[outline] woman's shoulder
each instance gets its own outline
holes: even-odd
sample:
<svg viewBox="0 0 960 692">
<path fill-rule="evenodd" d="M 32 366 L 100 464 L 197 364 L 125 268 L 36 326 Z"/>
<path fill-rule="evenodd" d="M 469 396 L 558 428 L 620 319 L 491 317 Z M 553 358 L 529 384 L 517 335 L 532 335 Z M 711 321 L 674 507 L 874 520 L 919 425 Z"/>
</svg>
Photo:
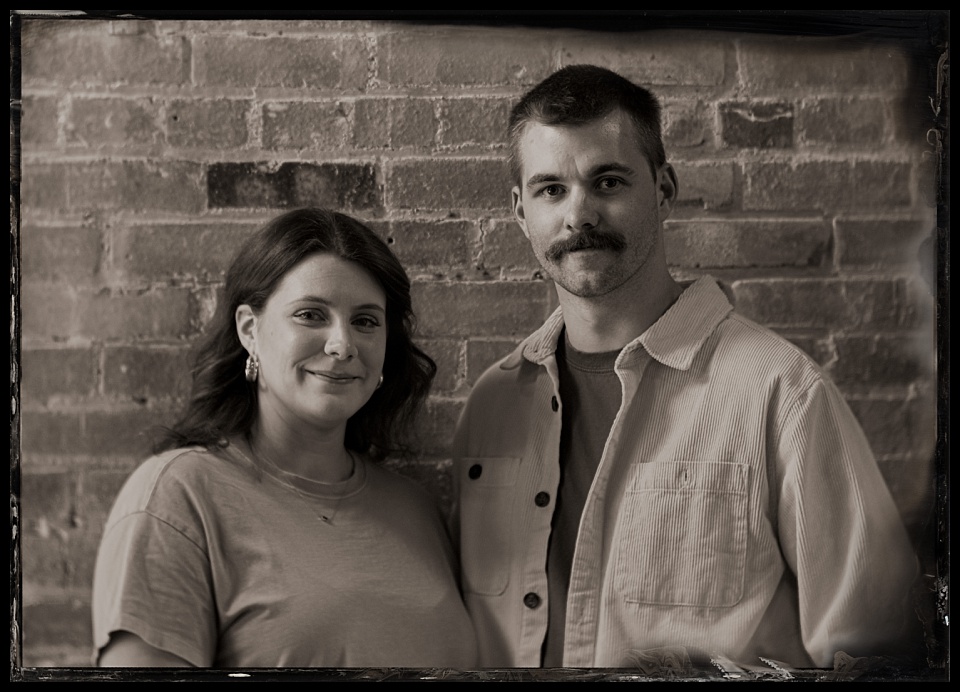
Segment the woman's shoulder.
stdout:
<svg viewBox="0 0 960 692">
<path fill-rule="evenodd" d="M 416 469 L 415 464 L 409 468 L 405 467 L 401 470 L 381 463 L 367 462 L 368 485 L 376 492 L 381 492 L 386 495 L 391 503 L 406 503 L 432 512 L 439 510 L 439 505 L 436 497 L 428 491 L 424 484 L 415 479 Z"/>
</svg>

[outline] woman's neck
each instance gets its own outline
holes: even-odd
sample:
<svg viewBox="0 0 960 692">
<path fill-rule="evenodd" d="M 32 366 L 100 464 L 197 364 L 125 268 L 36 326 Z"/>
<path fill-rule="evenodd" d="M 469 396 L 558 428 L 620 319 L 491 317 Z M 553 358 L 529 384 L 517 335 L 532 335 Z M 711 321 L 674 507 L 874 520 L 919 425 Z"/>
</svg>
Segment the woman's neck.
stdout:
<svg viewBox="0 0 960 692">
<path fill-rule="evenodd" d="M 279 426 L 270 426 L 258 420 L 246 436 L 246 442 L 255 460 L 276 467 L 284 472 L 322 483 L 336 483 L 348 479 L 354 471 L 354 459 L 344 445 L 345 425 L 329 430 L 312 430 L 306 433 Z"/>
</svg>

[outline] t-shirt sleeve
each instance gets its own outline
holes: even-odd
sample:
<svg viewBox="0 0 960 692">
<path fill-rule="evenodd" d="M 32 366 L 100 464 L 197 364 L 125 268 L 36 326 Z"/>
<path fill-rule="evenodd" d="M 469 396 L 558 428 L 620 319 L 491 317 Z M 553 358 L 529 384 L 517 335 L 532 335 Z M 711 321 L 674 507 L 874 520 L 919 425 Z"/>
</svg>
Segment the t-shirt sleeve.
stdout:
<svg viewBox="0 0 960 692">
<path fill-rule="evenodd" d="M 181 529 L 147 511 L 137 511 L 122 516 L 108 527 L 103 537 L 96 562 L 92 600 L 95 659 L 109 640 L 111 633 L 122 630 L 133 633 L 152 646 L 176 655 L 197 666 L 212 666 L 216 650 L 217 628 L 209 558 L 203 546 Z"/>
</svg>

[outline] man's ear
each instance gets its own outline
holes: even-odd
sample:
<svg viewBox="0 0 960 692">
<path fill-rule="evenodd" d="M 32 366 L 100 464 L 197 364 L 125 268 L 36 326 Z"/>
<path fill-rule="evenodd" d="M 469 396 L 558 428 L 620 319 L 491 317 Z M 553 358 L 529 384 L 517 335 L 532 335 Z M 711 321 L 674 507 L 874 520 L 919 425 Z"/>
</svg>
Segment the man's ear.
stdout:
<svg viewBox="0 0 960 692">
<path fill-rule="evenodd" d="M 257 320 L 257 316 L 249 305 L 239 305 L 235 313 L 235 321 L 238 337 L 245 350 L 250 354 L 255 354 L 255 331 Z"/>
<path fill-rule="evenodd" d="M 665 163 L 657 172 L 657 189 L 660 220 L 662 221 L 668 218 L 677 200 L 679 192 L 679 185 L 675 170 L 669 163 Z"/>
<path fill-rule="evenodd" d="M 525 218 L 521 191 L 519 186 L 514 186 L 511 191 L 513 212 L 525 236 L 529 239 L 529 235 Z"/>
</svg>

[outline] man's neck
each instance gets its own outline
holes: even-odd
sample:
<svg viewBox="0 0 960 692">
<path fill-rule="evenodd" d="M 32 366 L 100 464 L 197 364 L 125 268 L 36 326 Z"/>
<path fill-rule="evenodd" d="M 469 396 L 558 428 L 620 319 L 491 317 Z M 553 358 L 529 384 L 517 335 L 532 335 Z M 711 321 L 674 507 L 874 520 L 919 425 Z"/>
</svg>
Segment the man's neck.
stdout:
<svg viewBox="0 0 960 692">
<path fill-rule="evenodd" d="M 683 288 L 665 271 L 639 287 L 631 282 L 604 296 L 587 298 L 576 296 L 557 286 L 558 299 L 562 309 L 564 322 L 571 345 L 579 351 L 591 353 L 619 350 L 642 334 L 663 315 L 681 294 Z"/>
</svg>

